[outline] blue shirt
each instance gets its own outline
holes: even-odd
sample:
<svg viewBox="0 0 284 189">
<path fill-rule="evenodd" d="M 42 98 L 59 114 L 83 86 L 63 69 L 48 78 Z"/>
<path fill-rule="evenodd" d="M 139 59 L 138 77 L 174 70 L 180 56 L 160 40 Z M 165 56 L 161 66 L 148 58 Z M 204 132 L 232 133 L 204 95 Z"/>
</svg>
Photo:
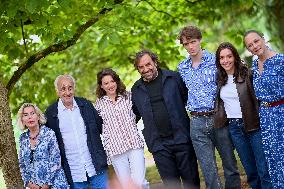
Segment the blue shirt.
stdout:
<svg viewBox="0 0 284 189">
<path fill-rule="evenodd" d="M 187 111 L 195 111 L 202 112 L 211 111 L 214 107 L 215 98 L 216 92 L 216 88 L 217 88 L 215 79 L 216 75 L 215 55 L 203 49 L 203 53 L 200 65 L 196 68 L 192 68 L 192 61 L 190 56 L 178 65 L 178 70 L 182 78 L 185 83 L 188 90 Z"/>
</svg>

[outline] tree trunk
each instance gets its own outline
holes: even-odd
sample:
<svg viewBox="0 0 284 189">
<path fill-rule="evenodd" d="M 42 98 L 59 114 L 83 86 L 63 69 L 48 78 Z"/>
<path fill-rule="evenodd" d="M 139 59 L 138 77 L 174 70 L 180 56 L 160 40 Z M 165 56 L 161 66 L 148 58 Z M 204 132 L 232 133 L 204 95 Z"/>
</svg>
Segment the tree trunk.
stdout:
<svg viewBox="0 0 284 189">
<path fill-rule="evenodd" d="M 0 164 L 6 186 L 8 189 L 13 188 L 23 188 L 23 184 L 19 168 L 18 158 L 17 153 L 16 146 L 13 129 L 10 109 L 7 96 L 7 90 L 4 86 L 0 81 Z"/>
</svg>

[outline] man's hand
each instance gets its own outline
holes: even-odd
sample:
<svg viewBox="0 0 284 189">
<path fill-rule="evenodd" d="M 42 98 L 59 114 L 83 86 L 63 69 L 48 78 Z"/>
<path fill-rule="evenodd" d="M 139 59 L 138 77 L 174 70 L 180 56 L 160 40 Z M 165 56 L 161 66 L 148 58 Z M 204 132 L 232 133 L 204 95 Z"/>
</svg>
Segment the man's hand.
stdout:
<svg viewBox="0 0 284 189">
<path fill-rule="evenodd" d="M 31 182 L 29 182 L 27 186 L 28 188 L 33 189 L 40 189 L 40 187 L 38 185 Z"/>
</svg>

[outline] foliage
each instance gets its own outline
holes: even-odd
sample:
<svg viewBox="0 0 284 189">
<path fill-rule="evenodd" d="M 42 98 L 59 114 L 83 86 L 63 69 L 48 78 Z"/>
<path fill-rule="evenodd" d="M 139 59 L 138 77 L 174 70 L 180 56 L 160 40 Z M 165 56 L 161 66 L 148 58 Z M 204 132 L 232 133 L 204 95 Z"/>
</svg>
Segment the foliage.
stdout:
<svg viewBox="0 0 284 189">
<path fill-rule="evenodd" d="M 77 44 L 65 51 L 46 57 L 25 73 L 15 87 L 10 98 L 13 112 L 25 101 L 37 102 L 43 109 L 56 98 L 53 88 L 53 81 L 56 76 L 62 73 L 72 73 L 78 80 L 77 93 L 95 100 L 95 92 L 96 83 L 95 74 L 104 67 L 113 67 L 121 75 L 127 84 L 131 85 L 138 74 L 132 76 L 134 69 L 130 63 L 133 59 L 135 52 L 143 48 L 151 49 L 159 55 L 163 67 L 175 69 L 178 62 L 183 58 L 176 38 L 180 28 L 189 23 L 198 25 L 204 32 L 204 47 L 214 51 L 219 42 L 229 38 L 240 47 L 242 42 L 241 35 L 244 30 L 242 26 L 246 23 L 252 22 L 240 22 L 239 18 L 246 17 L 248 12 L 255 13 L 253 1 L 215 1 L 211 0 L 205 1 L 178 1 L 174 3 L 170 0 L 160 1 L 125 1 L 121 4 L 113 5 L 114 1 L 97 1 L 63 0 L 58 1 L 48 0 L 27 0 L 16 4 L 14 0 L 4 2 L 1 11 L 1 21 L 0 40 L 4 42 L 0 46 L 1 59 L 1 77 L 6 84 L 15 71 L 33 54 L 53 44 L 70 39 L 75 33 L 78 26 L 90 19 L 99 12 L 101 8 L 111 7 L 115 8 L 109 13 L 100 17 L 99 21 L 92 26 L 88 31 L 82 35 Z M 36 34 L 40 41 L 33 40 Z M 23 34 L 25 38 L 25 45 L 23 41 Z M 10 7 L 4 10 L 3 7 Z"/>
<path fill-rule="evenodd" d="M 7 86 L 10 96 L 9 100 L 13 115 L 23 102 L 33 102 L 38 104 L 43 111 L 49 104 L 56 99 L 53 82 L 58 74 L 71 73 L 77 80 L 76 93 L 80 96 L 84 96 L 95 101 L 96 73 L 105 67 L 114 67 L 129 88 L 139 76 L 132 65 L 135 53 L 141 49 L 151 49 L 160 57 L 161 67 L 175 70 L 178 62 L 182 60 L 186 54 L 176 39 L 180 29 L 187 24 L 198 25 L 203 32 L 203 47 L 213 52 L 221 41 L 230 41 L 237 46 L 240 53 L 244 53 L 244 48 L 242 44 L 242 34 L 249 28 L 259 29 L 268 34 L 281 34 L 281 29 L 284 25 L 282 19 L 283 11 L 277 12 L 284 5 L 278 0 L 271 1 L 257 0 L 237 0 L 233 1 L 227 0 L 182 0 L 178 1 L 166 0 L 161 1 L 155 0 L 27 0 L 1 0 L 0 9 L 0 82 Z M 284 39 L 278 40 L 272 39 L 273 44 L 277 47 L 283 47 Z M 273 22 L 266 22 L 272 17 Z M 264 29 L 270 23 L 268 30 Z M 13 82 L 17 85 L 8 85 Z M 280 16 L 280 20 L 274 19 Z"/>
</svg>

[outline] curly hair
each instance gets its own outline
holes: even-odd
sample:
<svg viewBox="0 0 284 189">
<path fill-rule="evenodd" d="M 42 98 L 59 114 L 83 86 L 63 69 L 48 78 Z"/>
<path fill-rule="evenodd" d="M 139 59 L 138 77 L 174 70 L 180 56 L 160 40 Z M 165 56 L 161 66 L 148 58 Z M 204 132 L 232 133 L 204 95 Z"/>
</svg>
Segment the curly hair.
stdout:
<svg viewBox="0 0 284 189">
<path fill-rule="evenodd" d="M 21 131 L 23 131 L 27 129 L 28 129 L 24 124 L 23 126 L 22 118 L 24 109 L 28 107 L 33 107 L 35 111 L 36 115 L 37 114 L 39 118 L 39 124 L 40 126 L 45 124 L 46 123 L 46 119 L 44 115 L 40 109 L 34 104 L 30 103 L 24 103 L 19 109 L 17 115 L 17 122 L 16 122 L 18 127 L 19 127 Z"/>
<path fill-rule="evenodd" d="M 179 39 L 181 45 L 182 43 L 183 45 L 183 38 L 186 38 L 187 40 L 196 39 L 202 39 L 202 34 L 199 28 L 195 26 L 194 26 L 191 25 L 187 26 L 183 28 L 182 29 L 179 34 L 177 38 Z"/>
<path fill-rule="evenodd" d="M 121 80 L 117 73 L 110 68 L 106 68 L 102 70 L 97 74 L 97 82 L 96 95 L 99 99 L 100 98 L 106 95 L 106 91 L 105 90 L 101 88 L 102 84 L 102 80 L 104 76 L 111 76 L 112 78 L 116 83 L 117 84 L 116 95 L 119 95 L 126 96 L 126 87 L 122 81 Z"/>
<path fill-rule="evenodd" d="M 146 54 L 148 54 L 151 58 L 153 61 L 154 62 L 157 64 L 157 68 L 158 68 L 160 63 L 157 55 L 151 51 L 149 50 L 142 50 L 138 52 L 137 52 L 135 56 L 134 65 L 137 70 L 137 66 L 141 58 Z"/>
<path fill-rule="evenodd" d="M 240 77 L 243 79 L 247 76 L 247 73 L 248 69 L 244 64 L 239 55 L 236 48 L 230 43 L 228 42 L 222 42 L 217 49 L 216 54 L 216 61 L 217 73 L 217 77 L 216 79 L 217 83 L 221 85 L 222 86 L 226 84 L 228 79 L 228 76 L 225 70 L 221 65 L 220 62 L 220 52 L 225 49 L 229 49 L 232 53 L 234 57 L 235 61 L 234 60 L 235 71 L 233 75 L 235 84 L 237 82 L 237 78 Z"/>
</svg>

